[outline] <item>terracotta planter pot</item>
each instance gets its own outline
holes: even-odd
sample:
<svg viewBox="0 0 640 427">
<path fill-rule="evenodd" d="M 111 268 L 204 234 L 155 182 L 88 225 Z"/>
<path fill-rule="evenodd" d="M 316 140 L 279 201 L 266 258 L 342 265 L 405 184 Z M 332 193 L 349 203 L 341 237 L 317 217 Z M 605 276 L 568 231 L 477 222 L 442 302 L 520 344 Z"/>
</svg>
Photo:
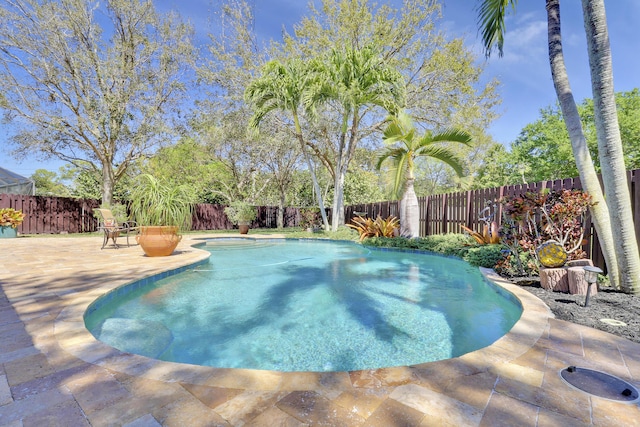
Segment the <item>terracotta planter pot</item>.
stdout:
<svg viewBox="0 0 640 427">
<path fill-rule="evenodd" d="M 240 234 L 248 234 L 249 228 L 249 224 L 239 224 L 239 230 Z"/>
<path fill-rule="evenodd" d="M 140 234 L 136 236 L 136 239 L 147 256 L 151 257 L 171 255 L 183 236 L 177 234 L 178 232 L 178 227 L 172 226 L 142 226 L 140 229 Z"/>
</svg>

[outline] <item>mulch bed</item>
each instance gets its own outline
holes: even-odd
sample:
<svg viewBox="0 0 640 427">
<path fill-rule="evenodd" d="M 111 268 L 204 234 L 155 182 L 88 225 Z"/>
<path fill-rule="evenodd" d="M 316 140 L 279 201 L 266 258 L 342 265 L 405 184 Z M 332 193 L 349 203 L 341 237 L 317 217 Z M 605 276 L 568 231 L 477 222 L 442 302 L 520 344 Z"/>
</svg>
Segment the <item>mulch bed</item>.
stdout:
<svg viewBox="0 0 640 427">
<path fill-rule="evenodd" d="M 540 287 L 539 281 L 533 278 L 513 280 L 513 281 L 542 300 L 551 310 L 556 318 L 604 331 L 626 338 L 632 341 L 640 343 L 640 297 L 631 295 L 608 288 L 601 288 L 596 295 L 590 297 L 588 306 L 584 307 L 585 295 L 574 295 L 557 292 L 548 291 Z M 614 326 L 601 321 L 600 319 L 611 319 L 627 324 L 624 326 Z"/>
</svg>

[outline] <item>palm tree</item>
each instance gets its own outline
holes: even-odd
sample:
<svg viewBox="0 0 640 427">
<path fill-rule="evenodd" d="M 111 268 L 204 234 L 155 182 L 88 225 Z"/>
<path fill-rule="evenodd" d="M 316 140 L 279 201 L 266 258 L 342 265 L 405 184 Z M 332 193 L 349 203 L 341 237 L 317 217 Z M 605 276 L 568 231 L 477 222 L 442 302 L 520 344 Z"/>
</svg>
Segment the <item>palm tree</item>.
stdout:
<svg viewBox="0 0 640 427">
<path fill-rule="evenodd" d="M 308 85 L 310 73 L 306 64 L 298 59 L 290 59 L 285 63 L 275 60 L 271 60 L 264 65 L 261 76 L 249 84 L 245 91 L 245 99 L 254 109 L 254 114 L 250 122 L 250 127 L 257 129 L 262 120 L 271 112 L 277 110 L 290 112 L 292 116 L 295 134 L 308 167 L 312 180 L 325 229 L 329 228 L 321 192 L 302 132 L 300 123 L 299 110 L 302 106 L 302 99 L 305 89 Z"/>
<path fill-rule="evenodd" d="M 598 143 L 598 149 L 604 187 L 611 220 L 611 228 L 616 231 L 618 238 L 614 241 L 619 268 L 621 288 L 627 292 L 640 294 L 640 255 L 636 238 L 628 184 L 614 92 L 612 62 L 606 18 L 604 0 L 582 0 L 583 15 L 587 41 L 594 105 L 594 114 Z"/>
<path fill-rule="evenodd" d="M 327 57 L 314 62 L 314 84 L 310 85 L 305 95 L 305 105 L 312 111 L 321 106 L 331 103 L 338 104 L 339 129 L 338 138 L 332 149 L 334 158 L 331 170 L 334 180 L 334 197 L 332 209 L 332 228 L 335 232 L 339 224 L 344 224 L 344 183 L 349 164 L 355 152 L 356 147 L 362 136 L 362 126 L 365 122 L 364 117 L 373 107 L 379 107 L 392 114 L 404 103 L 405 89 L 404 77 L 395 69 L 386 65 L 379 54 L 378 50 L 370 45 L 360 49 L 350 48 L 342 50 L 334 49 Z"/>
<path fill-rule="evenodd" d="M 463 172 L 462 162 L 449 147 L 443 144 L 454 142 L 469 145 L 471 139 L 470 135 L 465 132 L 457 130 L 448 130 L 437 133 L 427 132 L 422 136 L 418 136 L 411 119 L 406 113 L 401 112 L 396 116 L 390 117 L 390 123 L 384 131 L 383 140 L 388 146 L 378 159 L 377 168 L 380 169 L 383 163 L 389 158 L 393 162 L 394 182 L 394 196 L 398 198 L 400 189 L 404 183 L 404 189 L 400 203 L 400 214 L 401 236 L 411 238 L 419 237 L 419 209 L 417 197 L 414 190 L 414 171 L 416 158 L 423 157 L 430 157 L 441 161 L 451 166 L 460 177 Z"/>
<path fill-rule="evenodd" d="M 605 201 L 586 142 L 574 98 L 570 87 L 562 50 L 559 0 L 547 0 L 548 34 L 549 56 L 554 85 L 569 135 L 580 178 L 585 190 L 590 193 L 596 203 L 591 209 L 592 217 L 600 242 L 607 266 L 610 280 L 613 285 L 634 293 L 640 292 L 640 261 L 637 249 L 637 243 L 633 234 L 633 222 L 630 213 L 630 202 L 617 198 L 612 198 L 610 194 L 627 190 L 626 173 L 618 168 L 603 169 L 603 180 L 609 201 Z M 504 21 L 508 5 L 514 9 L 518 0 L 483 0 L 479 8 L 479 22 L 486 55 L 489 56 L 495 44 L 502 56 L 505 27 Z M 601 164 L 609 149 L 617 150 L 615 141 L 605 141 L 604 132 L 599 132 L 599 151 Z M 587 4 L 603 2 L 597 1 L 583 0 L 583 9 L 587 31 L 589 26 L 590 16 L 595 15 Z M 590 46 L 596 38 L 594 33 L 587 37 L 590 47 L 589 57 L 592 65 L 598 53 Z M 600 89 L 595 83 L 594 71 L 592 66 L 592 77 L 594 100 Z M 614 229 L 617 236 L 620 230 L 625 230 L 622 239 L 613 240 Z M 600 26 L 597 31 L 606 36 L 606 23 L 604 27 Z M 603 117 L 611 117 L 611 109 L 609 114 Z M 615 113 L 615 102 L 612 109 Z M 608 52 L 608 38 L 606 45 Z M 607 186 L 607 182 L 614 183 Z"/>
</svg>

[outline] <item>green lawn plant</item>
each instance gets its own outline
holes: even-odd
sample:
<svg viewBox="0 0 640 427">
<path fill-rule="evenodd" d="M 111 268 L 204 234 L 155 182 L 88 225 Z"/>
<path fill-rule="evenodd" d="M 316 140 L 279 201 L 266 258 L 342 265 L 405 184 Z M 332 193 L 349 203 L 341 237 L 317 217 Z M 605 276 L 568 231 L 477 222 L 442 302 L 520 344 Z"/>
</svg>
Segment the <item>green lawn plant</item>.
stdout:
<svg viewBox="0 0 640 427">
<path fill-rule="evenodd" d="M 374 220 L 370 218 L 366 218 L 361 216 L 357 216 L 352 219 L 352 224 L 347 224 L 347 227 L 354 229 L 360 234 L 360 241 L 373 237 L 384 237 L 391 238 L 395 236 L 400 225 L 399 220 L 395 217 L 391 216 L 385 219 L 379 216 Z"/>
<path fill-rule="evenodd" d="M 229 206 L 224 209 L 224 211 L 230 221 L 235 225 L 244 224 L 248 224 L 255 220 L 257 216 L 257 212 L 255 207 L 244 201 L 234 201 Z"/>
<path fill-rule="evenodd" d="M 178 185 L 168 181 L 159 179 L 149 174 L 141 174 L 131 192 L 131 209 L 132 215 L 140 226 L 176 226 L 181 231 L 190 230 L 192 221 L 193 209 L 196 199 L 192 190 L 187 185 Z"/>
</svg>

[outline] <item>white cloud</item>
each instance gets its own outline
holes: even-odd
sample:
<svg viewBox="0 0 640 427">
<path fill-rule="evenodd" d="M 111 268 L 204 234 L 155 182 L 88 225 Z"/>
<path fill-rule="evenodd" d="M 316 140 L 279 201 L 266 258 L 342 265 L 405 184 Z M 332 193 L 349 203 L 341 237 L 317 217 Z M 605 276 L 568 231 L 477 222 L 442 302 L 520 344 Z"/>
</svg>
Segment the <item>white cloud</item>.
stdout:
<svg viewBox="0 0 640 427">
<path fill-rule="evenodd" d="M 535 21 L 525 22 L 518 25 L 512 30 L 508 30 L 505 35 L 504 58 L 505 62 L 515 62 L 530 61 L 532 57 L 537 57 L 545 54 L 547 47 L 547 23 L 544 21 L 537 20 Z"/>
</svg>

